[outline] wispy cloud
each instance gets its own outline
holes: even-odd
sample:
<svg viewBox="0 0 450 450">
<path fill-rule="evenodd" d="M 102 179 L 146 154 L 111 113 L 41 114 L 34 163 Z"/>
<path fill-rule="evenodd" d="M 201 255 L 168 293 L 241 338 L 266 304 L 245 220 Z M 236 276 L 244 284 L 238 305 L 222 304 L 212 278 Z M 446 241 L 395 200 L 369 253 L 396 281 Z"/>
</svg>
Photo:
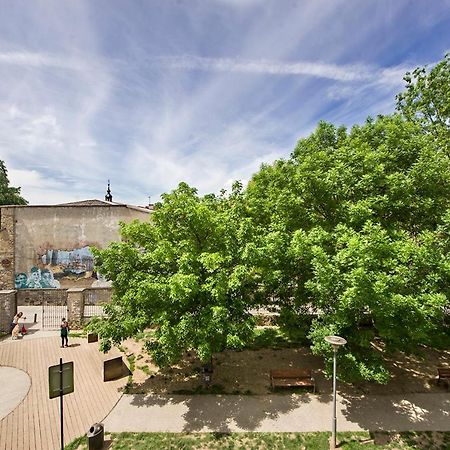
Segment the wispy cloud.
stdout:
<svg viewBox="0 0 450 450">
<path fill-rule="evenodd" d="M 86 69 L 88 66 L 80 60 L 71 59 L 66 56 L 58 56 L 45 53 L 33 52 L 4 52 L 0 54 L 0 65 L 22 66 L 44 68 L 54 68 L 76 70 L 76 71 Z"/>
<path fill-rule="evenodd" d="M 385 68 L 379 68 L 362 64 L 342 65 L 308 61 L 286 62 L 267 60 L 247 60 L 239 58 L 220 58 L 202 57 L 191 55 L 182 55 L 180 56 L 164 56 L 152 58 L 149 62 L 154 65 L 170 69 L 228 72 L 275 75 L 300 75 L 327 79 L 344 82 L 365 81 L 382 78 L 385 83 L 398 83 L 405 71 L 405 67 Z"/>
<path fill-rule="evenodd" d="M 308 62 L 304 61 L 296 62 L 283 62 L 267 60 L 248 60 L 237 58 L 210 58 L 188 55 L 181 56 L 159 57 L 152 60 L 154 64 L 173 69 L 214 71 L 263 74 L 280 75 L 304 75 L 341 81 L 346 81 L 363 80 L 369 77 L 369 71 L 366 67 L 357 65 L 343 66 L 318 62 Z"/>
<path fill-rule="evenodd" d="M 427 21 L 417 21 L 417 7 L 406 0 L 380 0 L 376 6 L 354 0 L 317 0 L 285 1 L 282 8 L 279 0 L 210 0 L 132 2 L 132 7 L 122 2 L 77 0 L 63 5 L 59 2 L 43 2 L 24 9 L 9 1 L 0 18 L 0 159 L 6 161 L 12 183 L 21 186 L 25 197 L 36 203 L 48 203 L 80 198 L 102 197 L 107 178 L 112 180 L 114 199 L 131 203 L 145 203 L 148 194 L 155 200 L 161 192 L 173 189 L 182 179 L 197 187 L 201 193 L 217 192 L 235 179 L 248 180 L 261 163 L 288 156 L 298 138 L 309 133 L 320 119 L 351 125 L 363 121 L 368 114 L 385 113 L 393 111 L 395 94 L 401 90 L 404 71 L 442 57 L 449 33 L 430 42 L 430 30 L 443 20 L 442 8 L 427 5 Z"/>
</svg>

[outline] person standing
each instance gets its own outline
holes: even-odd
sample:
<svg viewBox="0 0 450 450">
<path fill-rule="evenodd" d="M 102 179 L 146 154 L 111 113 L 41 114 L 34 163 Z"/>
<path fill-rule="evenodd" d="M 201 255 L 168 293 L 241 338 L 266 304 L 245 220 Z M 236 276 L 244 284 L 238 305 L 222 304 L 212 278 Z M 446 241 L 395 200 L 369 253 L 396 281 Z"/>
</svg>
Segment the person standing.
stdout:
<svg viewBox="0 0 450 450">
<path fill-rule="evenodd" d="M 69 325 L 66 319 L 64 318 L 63 318 L 60 326 L 61 330 L 60 337 L 61 335 L 61 348 L 66 347 L 68 347 L 68 339 L 69 329 Z"/>
</svg>

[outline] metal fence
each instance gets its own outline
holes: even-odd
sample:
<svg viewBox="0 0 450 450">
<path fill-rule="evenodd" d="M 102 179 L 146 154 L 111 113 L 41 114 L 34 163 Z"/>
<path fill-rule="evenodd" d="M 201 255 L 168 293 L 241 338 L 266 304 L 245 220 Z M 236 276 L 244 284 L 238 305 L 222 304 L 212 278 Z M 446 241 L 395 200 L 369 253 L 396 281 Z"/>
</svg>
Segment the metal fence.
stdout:
<svg viewBox="0 0 450 450">
<path fill-rule="evenodd" d="M 84 304 L 83 321 L 89 321 L 93 316 L 102 317 L 106 316 L 103 305 L 110 302 L 111 298 L 111 288 L 89 288 L 84 291 Z"/>
<path fill-rule="evenodd" d="M 59 329 L 62 319 L 68 317 L 67 298 L 67 289 L 24 289 L 17 291 L 17 309 L 22 311 L 27 318 L 27 323 L 36 323 L 37 328 L 52 330 Z"/>
</svg>

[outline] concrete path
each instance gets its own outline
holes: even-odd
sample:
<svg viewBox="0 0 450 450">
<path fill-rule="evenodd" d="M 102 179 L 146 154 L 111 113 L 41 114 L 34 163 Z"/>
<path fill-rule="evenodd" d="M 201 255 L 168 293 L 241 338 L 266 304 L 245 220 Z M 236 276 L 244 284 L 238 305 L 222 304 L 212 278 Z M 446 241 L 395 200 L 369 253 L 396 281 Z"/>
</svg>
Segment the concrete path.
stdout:
<svg viewBox="0 0 450 450">
<path fill-rule="evenodd" d="M 124 395 L 114 409 L 104 421 L 105 429 L 112 432 L 132 431 L 139 432 L 147 431 L 194 432 L 236 432 L 247 431 L 270 432 L 293 432 L 328 431 L 331 427 L 332 402 L 329 395 L 303 394 L 305 395 L 229 396 L 202 395 L 190 396 Z M 405 431 L 409 430 L 450 431 L 450 393 L 425 393 L 402 396 L 382 396 L 346 398 L 338 396 L 337 412 L 338 430 L 343 431 L 374 430 L 386 430 Z"/>
<path fill-rule="evenodd" d="M 4 367 L 0 366 L 0 413 L 0 420 L 7 416 L 11 412 L 21 403 L 27 394 L 31 386 L 31 379 L 27 373 L 13 367 Z"/>
</svg>

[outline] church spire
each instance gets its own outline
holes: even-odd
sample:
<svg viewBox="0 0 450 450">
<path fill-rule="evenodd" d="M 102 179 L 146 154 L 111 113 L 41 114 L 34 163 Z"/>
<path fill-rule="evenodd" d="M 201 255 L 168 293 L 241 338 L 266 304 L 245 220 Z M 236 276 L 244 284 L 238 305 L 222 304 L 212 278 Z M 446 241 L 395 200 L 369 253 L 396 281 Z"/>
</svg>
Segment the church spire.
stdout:
<svg viewBox="0 0 450 450">
<path fill-rule="evenodd" d="M 108 178 L 108 183 L 107 192 L 105 196 L 105 201 L 112 202 L 112 196 L 110 188 L 110 181 Z"/>
</svg>

